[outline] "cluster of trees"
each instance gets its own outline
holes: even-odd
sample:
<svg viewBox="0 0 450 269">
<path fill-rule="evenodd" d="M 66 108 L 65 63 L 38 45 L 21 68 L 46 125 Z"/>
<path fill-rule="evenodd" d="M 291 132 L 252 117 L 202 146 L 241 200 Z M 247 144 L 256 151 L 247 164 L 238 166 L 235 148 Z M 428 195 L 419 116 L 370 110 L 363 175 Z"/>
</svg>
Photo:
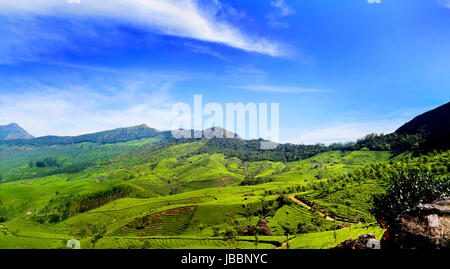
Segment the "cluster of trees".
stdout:
<svg viewBox="0 0 450 269">
<path fill-rule="evenodd" d="M 286 162 L 296 161 L 308 158 L 324 152 L 336 150 L 347 151 L 366 149 L 377 151 L 391 151 L 395 154 L 399 154 L 406 151 L 417 151 L 421 150 L 421 146 L 425 141 L 421 133 L 413 134 L 399 134 L 393 133 L 388 135 L 380 134 L 371 134 L 355 142 L 343 143 L 335 143 L 328 146 L 323 144 L 307 145 L 280 144 L 274 149 L 261 149 L 261 145 L 262 139 L 257 140 L 229 139 L 212 138 L 207 141 L 206 145 L 193 154 L 214 153 L 221 153 L 229 157 L 236 157 L 244 161 L 263 161 Z"/>
<path fill-rule="evenodd" d="M 61 167 L 53 172 L 53 174 L 63 174 L 61 173 L 68 174 L 74 174 L 82 171 L 89 167 L 95 166 L 96 164 L 97 163 L 87 161 L 89 162 L 84 162 L 76 163 L 68 165 Z"/>
<path fill-rule="evenodd" d="M 62 161 L 52 157 L 48 157 L 34 161 L 29 161 L 29 166 L 30 168 L 34 167 L 43 168 L 50 168 L 61 167 L 62 165 Z"/>
<path fill-rule="evenodd" d="M 75 215 L 81 213 L 97 208 L 114 200 L 115 200 L 127 197 L 131 194 L 132 188 L 128 185 L 118 185 L 106 190 L 92 193 L 82 194 L 73 194 L 66 196 L 61 196 L 51 199 L 48 205 L 32 218 L 41 223 L 57 223 Z"/>
<path fill-rule="evenodd" d="M 252 175 L 247 175 L 244 180 L 239 184 L 242 186 L 246 186 L 257 185 L 272 182 L 274 181 L 273 178 L 269 177 L 256 177 Z"/>
<path fill-rule="evenodd" d="M 413 134 L 401 134 L 393 133 L 391 134 L 370 134 L 361 139 L 360 139 L 355 142 L 351 142 L 343 144 L 338 143 L 330 145 L 330 148 L 334 150 L 347 150 L 345 151 L 359 150 L 365 148 L 375 151 L 391 151 L 395 154 L 399 154 L 406 151 L 417 151 L 420 149 L 420 145 L 426 141 L 421 133 Z"/>
<path fill-rule="evenodd" d="M 33 173 L 29 173 L 26 169 L 24 173 L 19 173 L 9 174 L 7 178 L 8 181 L 21 180 L 31 178 L 42 177 L 54 175 L 59 174 L 73 174 L 78 173 L 90 167 L 97 165 L 94 161 L 88 161 L 73 163 L 66 163 L 66 160 L 59 160 L 53 157 L 49 157 L 33 161 L 28 161 L 28 168 L 48 168 L 44 169 L 33 170 Z M 1 176 L 0 180 L 2 180 Z"/>
<path fill-rule="evenodd" d="M 0 224 L 1 222 L 5 222 L 9 219 L 8 218 L 6 215 L 3 215 L 7 212 L 6 211 L 3 207 L 5 206 L 3 204 L 0 200 Z"/>
<path fill-rule="evenodd" d="M 280 144 L 274 149 L 261 149 L 261 143 L 264 140 L 251 140 L 247 141 L 242 139 L 226 139 L 214 138 L 208 140 L 205 146 L 201 147 L 195 154 L 200 154 L 207 153 L 211 154 L 216 153 L 221 153 L 229 157 L 236 157 L 244 161 L 262 161 L 289 162 L 307 158 L 323 152 L 329 151 L 329 148 L 324 145 L 319 144 L 315 145 L 304 145 Z"/>
</svg>

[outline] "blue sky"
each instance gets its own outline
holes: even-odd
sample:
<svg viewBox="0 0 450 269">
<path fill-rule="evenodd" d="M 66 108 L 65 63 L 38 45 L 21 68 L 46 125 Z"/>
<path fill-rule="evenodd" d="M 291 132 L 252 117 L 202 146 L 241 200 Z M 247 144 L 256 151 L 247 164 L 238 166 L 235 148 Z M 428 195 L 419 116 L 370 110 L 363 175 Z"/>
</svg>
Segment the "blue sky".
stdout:
<svg viewBox="0 0 450 269">
<path fill-rule="evenodd" d="M 449 101 L 450 85 L 450 0 L 347 0 L 343 1 L 307 0 L 126 0 L 1 0 L 0 8 L 0 125 L 15 122 L 34 135 L 73 135 L 145 123 L 161 130 L 170 129 L 170 111 L 173 104 L 179 102 L 193 103 L 193 94 L 202 94 L 205 102 L 280 103 L 280 141 L 293 143 L 342 142 L 353 140 L 373 132 L 391 132 L 416 115 Z"/>
</svg>

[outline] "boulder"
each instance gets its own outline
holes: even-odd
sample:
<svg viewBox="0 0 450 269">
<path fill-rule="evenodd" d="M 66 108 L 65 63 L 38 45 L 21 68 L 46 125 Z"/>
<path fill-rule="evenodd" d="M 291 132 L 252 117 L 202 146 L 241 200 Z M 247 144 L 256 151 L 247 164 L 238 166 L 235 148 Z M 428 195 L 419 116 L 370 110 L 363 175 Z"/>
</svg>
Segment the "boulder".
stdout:
<svg viewBox="0 0 450 269">
<path fill-rule="evenodd" d="M 363 234 L 358 237 L 358 239 L 352 240 L 347 240 L 341 243 L 337 246 L 336 245 L 335 249 L 381 249 L 380 241 L 375 238 L 377 237 L 373 234 Z"/>
<path fill-rule="evenodd" d="M 420 205 L 414 208 L 407 210 L 397 217 L 394 227 L 390 227 L 388 231 L 382 239 L 382 244 L 383 248 L 423 249 L 439 249 L 450 248 L 450 198 L 446 198 L 441 200 L 436 201 L 431 204 Z"/>
</svg>

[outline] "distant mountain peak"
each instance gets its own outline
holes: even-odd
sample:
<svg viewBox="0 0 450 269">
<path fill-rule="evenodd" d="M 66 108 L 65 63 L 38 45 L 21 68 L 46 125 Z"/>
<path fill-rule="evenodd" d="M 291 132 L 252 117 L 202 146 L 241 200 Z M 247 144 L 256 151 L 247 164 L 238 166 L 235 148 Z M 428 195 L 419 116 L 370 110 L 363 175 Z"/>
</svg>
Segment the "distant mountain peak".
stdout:
<svg viewBox="0 0 450 269">
<path fill-rule="evenodd" d="M 9 123 L 11 124 L 4 125 L 0 125 L 0 140 L 4 140 L 23 139 L 28 139 L 35 138 L 16 123 Z"/>
</svg>

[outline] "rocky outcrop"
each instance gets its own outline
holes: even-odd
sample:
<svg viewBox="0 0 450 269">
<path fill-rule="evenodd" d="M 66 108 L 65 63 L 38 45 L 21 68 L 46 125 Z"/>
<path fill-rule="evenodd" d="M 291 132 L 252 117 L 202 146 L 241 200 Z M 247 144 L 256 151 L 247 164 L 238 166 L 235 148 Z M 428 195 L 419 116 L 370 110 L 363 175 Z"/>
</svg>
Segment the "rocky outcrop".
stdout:
<svg viewBox="0 0 450 269">
<path fill-rule="evenodd" d="M 389 229 L 382 239 L 382 248 L 385 249 L 393 248 L 416 249 L 437 249 L 450 248 L 450 198 L 445 198 L 445 199 L 437 201 L 431 204 L 420 205 L 414 208 L 407 210 L 397 217 L 395 226 Z"/>
<path fill-rule="evenodd" d="M 377 240 L 375 235 L 373 234 L 366 234 L 358 236 L 358 239 L 352 240 L 347 240 L 341 243 L 337 246 L 336 245 L 335 249 L 381 249 L 380 242 L 381 241 Z"/>
</svg>

